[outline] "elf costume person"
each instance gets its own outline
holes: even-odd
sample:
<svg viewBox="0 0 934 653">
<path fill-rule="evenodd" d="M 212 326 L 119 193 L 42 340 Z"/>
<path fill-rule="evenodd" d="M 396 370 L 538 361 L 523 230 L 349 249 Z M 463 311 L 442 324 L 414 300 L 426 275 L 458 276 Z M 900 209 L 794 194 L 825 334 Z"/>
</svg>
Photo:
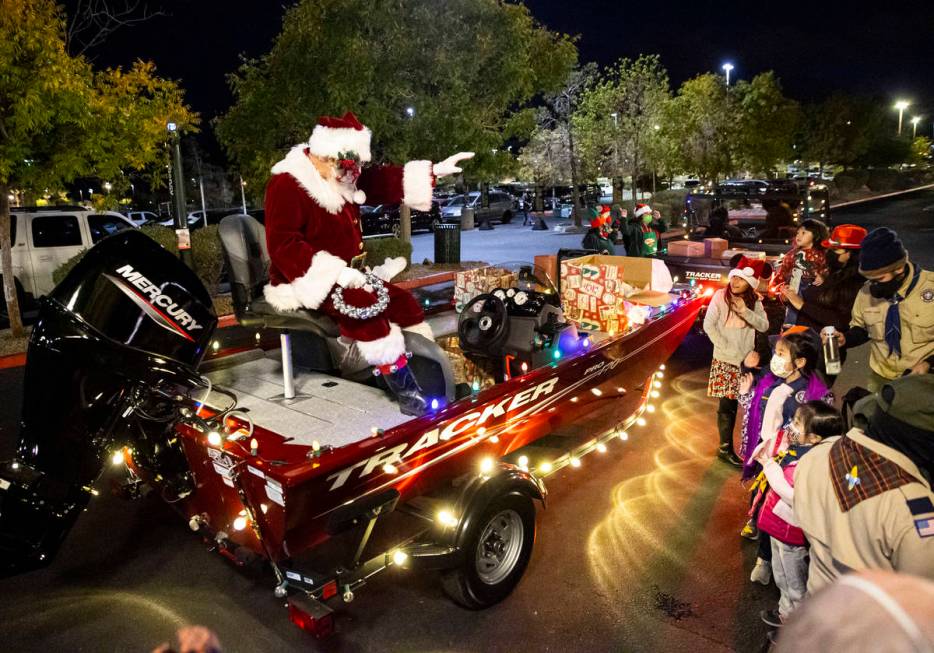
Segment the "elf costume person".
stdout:
<svg viewBox="0 0 934 653">
<path fill-rule="evenodd" d="M 613 244 L 609 237 L 609 232 L 611 219 L 610 214 L 610 208 L 607 206 L 602 206 L 598 208 L 591 209 L 591 214 L 590 227 L 582 241 L 582 247 L 585 249 L 595 250 L 600 254 L 611 255 L 615 255 L 615 249 Z"/>
<path fill-rule="evenodd" d="M 646 204 L 636 204 L 635 211 L 635 216 L 642 221 L 640 227 L 642 234 L 642 246 L 641 255 L 648 257 L 653 256 L 657 253 L 659 236 L 657 232 L 651 226 L 654 218 L 652 210 L 650 206 Z"/>
<path fill-rule="evenodd" d="M 364 244 L 362 238 L 359 204 L 404 203 L 417 210 L 430 210 L 435 177 L 462 172 L 457 163 L 474 155 L 462 152 L 434 165 L 431 161 L 411 161 L 403 166 L 385 165 L 361 166 L 371 161 L 371 132 L 349 111 L 342 117 L 320 117 L 307 143 L 296 144 L 283 159 L 273 166 L 265 197 L 265 229 L 270 260 L 269 283 L 264 289 L 264 297 L 279 311 L 319 310 L 336 321 L 342 337 L 354 341 L 362 357 L 380 373 L 398 400 L 403 414 L 421 415 L 428 405 L 408 367 L 402 330 L 413 331 L 430 339 L 434 337 L 414 296 L 389 282 L 407 266 L 404 257 L 388 259 L 371 270 L 363 269 Z"/>
</svg>

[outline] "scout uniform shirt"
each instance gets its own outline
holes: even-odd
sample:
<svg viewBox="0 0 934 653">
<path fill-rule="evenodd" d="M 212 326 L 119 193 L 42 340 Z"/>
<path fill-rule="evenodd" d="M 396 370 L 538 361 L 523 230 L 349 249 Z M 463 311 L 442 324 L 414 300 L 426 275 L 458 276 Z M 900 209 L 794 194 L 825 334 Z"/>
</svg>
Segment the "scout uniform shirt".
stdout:
<svg viewBox="0 0 934 653">
<path fill-rule="evenodd" d="M 889 380 L 900 377 L 905 371 L 934 354 L 934 272 L 921 270 L 918 282 L 910 294 L 898 305 L 901 322 L 901 356 L 890 355 L 889 348 L 885 341 L 885 330 L 886 314 L 890 304 L 889 300 L 872 298 L 868 283 L 860 290 L 853 306 L 850 326 L 865 328 L 870 338 L 870 366 L 872 371 Z M 909 263 L 909 269 L 904 283 L 899 290 L 900 294 L 907 290 L 915 269 L 914 264 Z"/>
<path fill-rule="evenodd" d="M 934 494 L 916 465 L 902 453 L 868 437 L 861 430 L 853 428 L 843 437 L 829 438 L 816 446 L 798 463 L 794 478 L 794 515 L 810 544 L 808 594 L 813 593 L 844 573 L 869 569 L 880 569 L 913 574 L 934 581 Z"/>
</svg>

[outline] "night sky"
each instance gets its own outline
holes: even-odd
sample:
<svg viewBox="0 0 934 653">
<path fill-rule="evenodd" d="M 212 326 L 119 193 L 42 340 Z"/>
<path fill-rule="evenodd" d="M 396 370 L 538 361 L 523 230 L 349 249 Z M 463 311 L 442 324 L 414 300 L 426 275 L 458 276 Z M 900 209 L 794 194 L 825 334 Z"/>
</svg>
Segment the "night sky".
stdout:
<svg viewBox="0 0 934 653">
<path fill-rule="evenodd" d="M 930 133 L 934 122 L 934 2 L 876 2 L 863 8 L 859 2 L 704 2 L 639 2 L 604 0 L 526 0 L 531 12 L 549 28 L 580 36 L 579 45 L 582 60 L 608 64 L 622 56 L 659 53 L 674 85 L 703 71 L 718 70 L 725 60 L 734 63 L 732 78 L 749 78 L 764 70 L 775 69 L 788 95 L 803 101 L 819 99 L 836 90 L 875 97 L 890 105 L 897 97 L 913 100 L 907 115 L 924 114 L 925 133 Z M 191 105 L 206 121 L 224 111 L 231 101 L 224 76 L 237 68 L 241 52 L 254 57 L 269 50 L 282 22 L 282 3 L 264 0 L 149 0 L 149 6 L 168 14 L 112 35 L 105 45 L 90 53 L 97 65 L 127 65 L 137 58 L 154 60 L 161 75 L 181 80 Z M 76 0 L 66 0 L 66 7 L 73 7 Z"/>
</svg>

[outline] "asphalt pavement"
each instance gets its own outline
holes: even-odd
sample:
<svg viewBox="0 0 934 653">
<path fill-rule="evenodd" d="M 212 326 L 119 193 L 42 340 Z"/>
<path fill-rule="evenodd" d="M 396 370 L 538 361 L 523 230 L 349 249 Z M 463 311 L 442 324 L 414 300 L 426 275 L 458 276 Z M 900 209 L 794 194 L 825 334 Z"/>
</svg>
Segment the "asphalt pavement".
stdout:
<svg viewBox="0 0 934 653">
<path fill-rule="evenodd" d="M 320 643 L 289 624 L 283 603 L 272 596 L 273 576 L 261 568 L 239 570 L 204 547 L 172 509 L 153 496 L 129 504 L 102 491 L 76 526 L 50 568 L 0 581 L 0 640 L 9 651 L 148 651 L 184 624 L 202 624 L 216 630 L 226 651 L 334 650 L 341 651 L 763 651 L 766 631 L 757 614 L 778 599 L 774 588 L 751 584 L 747 578 L 755 555 L 754 545 L 738 537 L 748 499 L 736 471 L 716 461 L 715 402 L 705 396 L 711 345 L 704 336 L 691 333 L 669 363 L 658 409 L 645 427 L 633 430 L 629 441 L 615 443 L 606 454 L 588 456 L 580 469 L 567 468 L 547 481 L 550 493 L 547 509 L 541 513 L 533 560 L 515 593 L 499 605 L 479 613 L 458 608 L 443 595 L 437 576 L 395 570 L 376 578 L 337 614 L 338 636 Z M 934 255 L 934 193 L 927 192 L 839 212 L 834 220 L 895 227 L 903 236 L 914 259 L 931 268 Z M 508 225 L 490 232 L 467 232 L 464 259 L 516 260 L 575 238 Z M 22 369 L 0 370 L 0 459 L 12 455 L 21 398 Z M 851 356 L 836 389 L 841 392 L 860 379 L 866 366 L 857 349 Z M 577 434 L 593 433 L 615 417 L 611 407 L 577 427 Z"/>
</svg>

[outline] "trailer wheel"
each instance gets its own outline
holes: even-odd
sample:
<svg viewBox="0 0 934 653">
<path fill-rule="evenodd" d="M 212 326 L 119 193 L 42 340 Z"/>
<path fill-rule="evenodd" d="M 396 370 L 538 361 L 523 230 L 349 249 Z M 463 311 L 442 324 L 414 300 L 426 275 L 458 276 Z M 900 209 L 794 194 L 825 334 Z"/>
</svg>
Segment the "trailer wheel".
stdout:
<svg viewBox="0 0 934 653">
<path fill-rule="evenodd" d="M 446 593 L 456 603 L 468 609 L 481 609 L 494 605 L 507 597 L 519 582 L 530 560 L 535 533 L 535 507 L 531 498 L 523 493 L 514 492 L 497 496 L 490 501 L 478 516 L 464 541 L 464 561 L 460 566 L 445 573 L 443 577 L 443 587 Z"/>
</svg>

